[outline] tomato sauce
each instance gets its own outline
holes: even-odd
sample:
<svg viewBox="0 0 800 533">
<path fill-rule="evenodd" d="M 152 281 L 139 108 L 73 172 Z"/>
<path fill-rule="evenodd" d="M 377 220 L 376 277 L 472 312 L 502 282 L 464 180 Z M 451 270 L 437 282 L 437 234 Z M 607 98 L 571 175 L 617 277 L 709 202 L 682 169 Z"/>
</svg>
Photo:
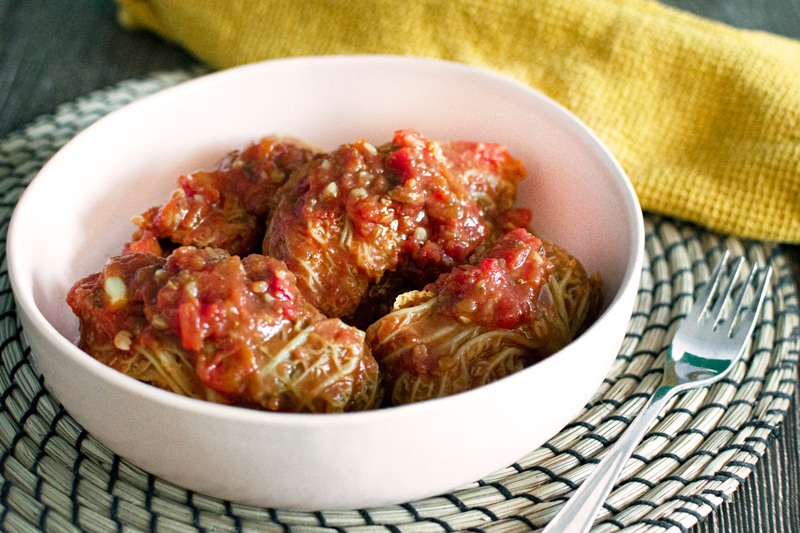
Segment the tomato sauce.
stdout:
<svg viewBox="0 0 800 533">
<path fill-rule="evenodd" d="M 433 290 L 439 297 L 438 311 L 459 321 L 506 329 L 516 328 L 532 322 L 540 290 L 554 268 L 545 256 L 543 242 L 523 229 L 516 229 L 500 238 L 483 259 L 475 266 L 468 265 L 456 268 L 450 274 L 442 276 L 425 290 Z"/>
<path fill-rule="evenodd" d="M 314 151 L 295 142 L 265 137 L 259 142 L 226 157 L 217 170 L 208 172 L 202 171 L 179 177 L 177 187 L 165 204 L 151 208 L 133 219 L 139 228 L 131 243 L 126 244 L 125 253 L 146 252 L 162 255 L 181 245 L 220 248 L 234 255 L 244 255 L 259 252 L 265 229 L 266 219 L 275 200 L 277 191 L 287 180 L 292 171 L 302 166 L 314 156 Z"/>
<path fill-rule="evenodd" d="M 66 300 L 80 320 L 80 347 L 104 363 L 139 380 L 188 396 L 271 411 L 338 412 L 379 407 L 386 386 L 395 405 L 453 394 L 511 374 L 564 346 L 592 319 L 600 303 L 600 278 L 587 276 L 579 262 L 563 250 L 528 233 L 532 212 L 515 206 L 517 185 L 527 172 L 500 144 L 460 141 L 436 143 L 414 130 L 397 130 L 390 142 L 377 147 L 362 139 L 323 154 L 288 138 L 266 138 L 226 157 L 216 169 L 183 175 L 168 200 L 133 219 L 138 228 L 120 256 L 111 258 L 101 271 L 74 284 Z"/>
<path fill-rule="evenodd" d="M 149 373 L 147 381 L 171 390 L 179 385 L 183 392 L 233 404 L 275 410 L 346 410 L 354 403 L 371 403 L 378 385 L 377 366 L 364 342 L 364 334 L 338 320 L 330 320 L 305 301 L 295 286 L 293 274 L 280 261 L 254 253 L 241 259 L 222 250 L 181 247 L 165 258 L 146 253 L 134 253 L 111 259 L 102 271 L 75 284 L 66 300 L 81 320 L 81 347 L 110 366 L 132 373 L 137 366 L 169 364 L 165 375 Z M 286 345 L 301 334 L 308 340 L 285 352 Z M 316 390 L 314 398 L 303 398 L 302 389 Z M 283 361 L 273 360 L 283 351 Z M 180 373 L 181 365 L 190 367 Z M 279 377 L 287 371 L 289 378 Z M 320 372 L 309 371 L 318 366 Z"/>
<path fill-rule="evenodd" d="M 420 288 L 440 274 L 464 262 L 483 244 L 497 237 L 499 223 L 504 231 L 529 219 L 521 209 L 516 217 L 503 218 L 513 203 L 517 181 L 525 176 L 524 168 L 500 146 L 480 143 L 457 143 L 441 145 L 412 130 L 399 130 L 389 144 L 377 148 L 362 139 L 315 160 L 284 187 L 264 242 L 264 253 L 282 259 L 298 277 L 299 286 L 305 295 L 328 316 L 350 317 L 357 324 L 367 324 L 378 317 L 373 313 L 397 294 L 388 288 Z M 381 283 L 385 275 L 390 283 L 376 290 L 370 288 Z M 400 273 L 401 283 L 390 271 Z M 378 295 L 381 300 L 376 302 L 370 295 Z"/>
</svg>

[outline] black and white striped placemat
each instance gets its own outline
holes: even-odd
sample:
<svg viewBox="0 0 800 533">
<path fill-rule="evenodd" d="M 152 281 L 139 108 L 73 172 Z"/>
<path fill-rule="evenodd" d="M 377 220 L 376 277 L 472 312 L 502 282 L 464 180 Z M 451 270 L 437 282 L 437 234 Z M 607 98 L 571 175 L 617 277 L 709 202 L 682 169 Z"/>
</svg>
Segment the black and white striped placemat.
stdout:
<svg viewBox="0 0 800 533">
<path fill-rule="evenodd" d="M 306 512 L 245 506 L 186 491 L 138 469 L 111 453 L 75 422 L 44 386 L 17 320 L 5 262 L 5 240 L 9 219 L 20 194 L 45 162 L 73 136 L 99 118 L 140 97 L 191 78 L 193 73 L 172 72 L 131 80 L 63 106 L 0 141 L 0 248 L 4 262 L 0 277 L 0 529 L 4 531 L 272 531 L 425 532 L 468 530 L 494 533 L 541 529 L 586 476 L 655 390 L 660 380 L 665 348 L 692 301 L 693 295 L 724 248 L 775 269 L 772 288 L 750 350 L 728 378 L 713 386 L 681 394 L 640 444 L 594 527 L 594 533 L 683 531 L 700 521 L 732 495 L 762 457 L 788 409 L 797 380 L 798 291 L 780 246 L 718 235 L 691 224 L 646 213 L 646 257 L 636 305 L 623 346 L 606 379 L 584 410 L 563 431 L 510 467 L 448 494 L 395 506 L 345 511 Z"/>
</svg>

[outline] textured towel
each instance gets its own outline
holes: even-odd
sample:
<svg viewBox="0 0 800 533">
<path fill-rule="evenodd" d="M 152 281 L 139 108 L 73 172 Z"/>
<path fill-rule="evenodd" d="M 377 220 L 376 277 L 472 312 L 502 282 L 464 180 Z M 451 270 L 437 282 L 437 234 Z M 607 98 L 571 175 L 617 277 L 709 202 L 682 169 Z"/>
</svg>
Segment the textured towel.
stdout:
<svg viewBox="0 0 800 533">
<path fill-rule="evenodd" d="M 499 72 L 526 83 L 564 104 L 596 131 L 620 161 L 634 185 L 644 208 L 696 221 L 712 229 L 752 238 L 800 243 L 800 42 L 764 33 L 737 29 L 645 0 L 364 0 L 357 2 L 329 0 L 231 0 L 223 3 L 215 0 L 119 0 L 121 22 L 129 28 L 148 28 L 179 44 L 215 68 L 286 56 L 377 53 L 425 56 L 453 60 Z"/>
</svg>

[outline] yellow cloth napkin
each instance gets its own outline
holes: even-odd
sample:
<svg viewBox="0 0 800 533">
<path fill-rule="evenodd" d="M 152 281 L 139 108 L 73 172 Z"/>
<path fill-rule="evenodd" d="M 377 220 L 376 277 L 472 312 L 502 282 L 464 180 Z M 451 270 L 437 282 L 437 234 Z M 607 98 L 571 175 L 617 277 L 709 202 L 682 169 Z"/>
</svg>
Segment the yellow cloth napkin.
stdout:
<svg viewBox="0 0 800 533">
<path fill-rule="evenodd" d="M 646 0 L 368 0 L 354 2 L 331 0 L 193 0 L 118 0 L 120 21 L 127 27 L 150 29 L 179 44 L 215 68 L 286 56 L 369 53 L 401 54 L 443 58 L 482 67 L 516 78 L 554 98 L 582 118 L 607 144 L 628 173 L 644 208 L 695 221 L 715 230 L 753 238 L 799 243 L 800 235 L 800 42 L 764 33 L 740 30 Z"/>
</svg>

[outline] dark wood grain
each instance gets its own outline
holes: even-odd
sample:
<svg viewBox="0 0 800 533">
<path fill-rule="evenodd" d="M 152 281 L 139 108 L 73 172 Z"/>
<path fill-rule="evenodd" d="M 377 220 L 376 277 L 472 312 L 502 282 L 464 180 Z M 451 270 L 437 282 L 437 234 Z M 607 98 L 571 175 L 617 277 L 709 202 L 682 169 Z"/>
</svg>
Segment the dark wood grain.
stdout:
<svg viewBox="0 0 800 533">
<path fill-rule="evenodd" d="M 665 4 L 744 29 L 761 30 L 793 38 L 800 38 L 800 0 L 662 0 Z"/>
<path fill-rule="evenodd" d="M 185 68 L 196 64 L 195 60 L 181 49 L 147 33 L 124 31 L 115 21 L 116 10 L 112 0 L 0 0 L 0 138 L 23 126 L 39 115 L 53 112 L 58 105 L 95 90 L 158 70 Z M 800 532 L 800 422 L 797 405 L 800 401 L 800 390 L 796 390 L 796 398 L 778 434 L 752 474 L 729 502 L 713 513 L 710 518 L 692 529 L 692 533 L 709 533 Z M 743 28 L 762 30 L 800 39 L 800 0 L 665 0 L 666 4 Z M 789 247 L 796 268 L 800 263 L 800 248 Z M 800 269 L 795 269 L 796 279 L 800 279 Z"/>
<path fill-rule="evenodd" d="M 70 101 L 91 91 L 104 88 L 124 80 L 141 76 L 153 71 L 183 68 L 196 64 L 196 60 L 181 50 L 148 33 L 123 31 L 116 21 L 116 10 L 113 0 L 0 0 L 0 137 L 24 125 L 37 116 L 54 111 L 58 104 Z"/>
</svg>

